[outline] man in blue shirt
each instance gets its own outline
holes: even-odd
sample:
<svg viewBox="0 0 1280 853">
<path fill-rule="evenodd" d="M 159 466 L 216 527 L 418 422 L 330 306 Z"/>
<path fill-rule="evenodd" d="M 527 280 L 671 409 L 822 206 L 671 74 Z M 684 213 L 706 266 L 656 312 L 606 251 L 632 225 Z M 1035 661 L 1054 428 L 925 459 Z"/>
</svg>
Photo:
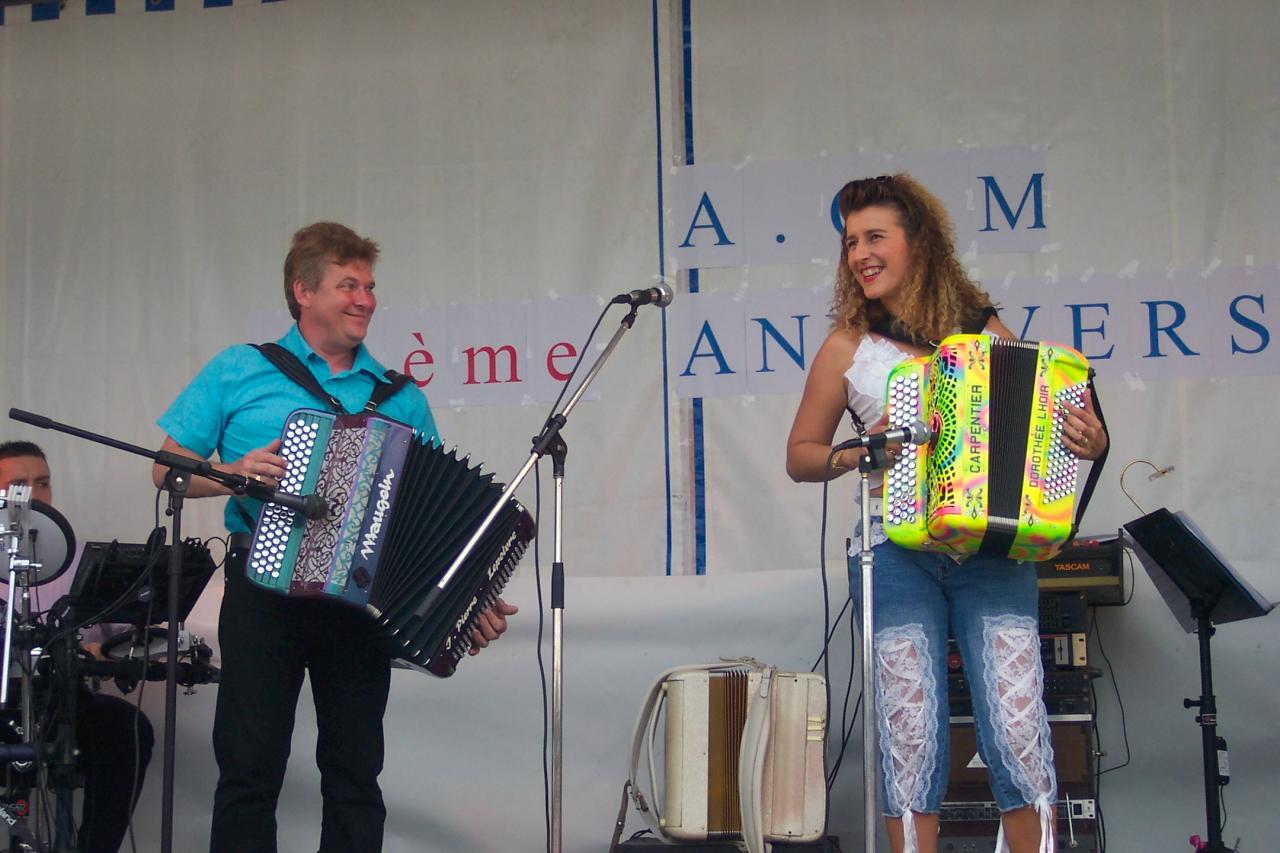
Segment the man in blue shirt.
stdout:
<svg viewBox="0 0 1280 853">
<path fill-rule="evenodd" d="M 309 671 L 318 725 L 317 759 L 324 798 L 320 853 L 380 851 L 385 811 L 377 778 L 382 768 L 384 747 L 382 724 L 389 688 L 389 659 L 373 641 L 373 622 L 361 611 L 333 601 L 287 598 L 255 587 L 243 576 L 251 525 L 261 504 L 235 496 L 227 502 L 225 521 L 232 535 L 219 628 L 222 666 L 213 737 L 220 775 L 215 796 L 211 853 L 256 853 L 276 850 L 275 810 L 289 752 L 295 710 L 304 671 Z M 284 265 L 284 297 L 297 324 L 277 343 L 300 360 L 328 394 L 350 412 L 362 411 L 378 386 L 391 381 L 363 344 L 376 303 L 373 267 L 378 255 L 377 244 L 336 223 L 317 223 L 297 231 Z M 316 408 L 320 401 L 251 346 L 239 344 L 215 356 L 157 422 L 167 434 L 163 449 L 200 458 L 219 457 L 216 468 L 276 487 L 286 471 L 278 437 L 288 413 L 299 408 Z M 434 440 L 438 433 L 424 394 L 410 381 L 378 405 L 379 414 L 407 423 Z M 499 637 L 516 607 L 500 602 L 481 619 L 473 636 L 478 648 Z M 230 491 L 214 481 L 196 477 L 190 483 L 187 497 L 227 495 Z M 167 469 L 157 465 L 152 474 L 159 487 Z"/>
</svg>

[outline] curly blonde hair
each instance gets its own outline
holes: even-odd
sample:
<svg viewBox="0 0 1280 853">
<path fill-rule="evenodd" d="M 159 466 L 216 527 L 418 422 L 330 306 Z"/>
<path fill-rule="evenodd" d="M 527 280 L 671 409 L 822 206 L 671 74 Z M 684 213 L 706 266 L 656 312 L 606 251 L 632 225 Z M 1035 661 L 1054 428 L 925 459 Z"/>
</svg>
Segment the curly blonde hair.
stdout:
<svg viewBox="0 0 1280 853">
<path fill-rule="evenodd" d="M 867 300 L 846 261 L 843 230 L 831 312 L 834 327 L 864 332 L 871 327 L 890 330 L 893 337 L 904 339 L 938 340 L 975 321 L 992 304 L 989 298 L 966 274 L 954 250 L 954 226 L 941 201 L 906 173 L 849 181 L 838 194 L 838 208 L 842 225 L 851 213 L 876 205 L 895 209 L 911 250 L 912 263 L 902 284 L 899 313 L 892 316 L 879 300 Z"/>
</svg>

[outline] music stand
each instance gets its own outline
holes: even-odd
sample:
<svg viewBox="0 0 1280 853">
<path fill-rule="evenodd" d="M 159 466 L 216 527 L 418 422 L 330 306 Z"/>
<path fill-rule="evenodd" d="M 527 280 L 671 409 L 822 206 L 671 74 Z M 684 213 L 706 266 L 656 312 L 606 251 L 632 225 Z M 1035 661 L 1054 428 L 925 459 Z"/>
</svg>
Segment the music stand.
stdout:
<svg viewBox="0 0 1280 853">
<path fill-rule="evenodd" d="M 1219 799 L 1219 789 L 1223 783 L 1218 766 L 1216 724 L 1217 711 L 1212 686 L 1210 641 L 1216 624 L 1263 616 L 1276 606 L 1260 595 L 1236 572 L 1184 512 L 1172 513 L 1162 508 L 1124 525 L 1141 561 L 1172 612 L 1184 629 L 1198 633 L 1202 692 L 1199 699 L 1183 699 L 1184 708 L 1199 708 L 1196 722 L 1201 726 L 1208 842 L 1201 853 L 1231 853 L 1222 841 Z"/>
</svg>

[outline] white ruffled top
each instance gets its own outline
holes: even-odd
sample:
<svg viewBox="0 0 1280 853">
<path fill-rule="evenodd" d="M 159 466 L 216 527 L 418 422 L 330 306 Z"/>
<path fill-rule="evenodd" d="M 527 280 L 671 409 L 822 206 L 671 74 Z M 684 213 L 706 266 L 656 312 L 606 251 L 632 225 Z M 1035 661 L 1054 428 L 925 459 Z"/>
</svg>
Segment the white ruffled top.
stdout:
<svg viewBox="0 0 1280 853">
<path fill-rule="evenodd" d="M 862 335 L 851 364 L 844 374 L 849 406 L 867 426 L 875 423 L 884 413 L 888 375 L 892 368 L 913 355 L 909 352 L 899 349 L 891 340 L 868 334 Z"/>
</svg>

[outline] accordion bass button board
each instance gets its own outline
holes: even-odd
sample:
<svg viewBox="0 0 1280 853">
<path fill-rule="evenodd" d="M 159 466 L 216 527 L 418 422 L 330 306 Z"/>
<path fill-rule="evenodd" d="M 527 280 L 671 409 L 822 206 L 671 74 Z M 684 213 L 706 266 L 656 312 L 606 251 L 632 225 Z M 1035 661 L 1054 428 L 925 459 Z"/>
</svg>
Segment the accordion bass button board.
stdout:
<svg viewBox="0 0 1280 853">
<path fill-rule="evenodd" d="M 422 438 L 405 424 L 374 414 L 339 415 L 307 409 L 292 412 L 282 430 L 280 455 L 287 461 L 281 489 L 296 494 L 317 493 L 330 508 L 323 518 L 310 519 L 279 505 L 264 503 L 246 565 L 248 580 L 263 588 L 286 596 L 324 598 L 366 610 L 377 621 L 384 646 L 393 659 L 440 676 L 450 675 L 470 648 L 470 629 L 479 615 L 495 601 L 536 532 L 531 516 L 518 502 L 509 498 L 473 551 L 441 591 L 436 592 L 442 578 L 501 496 L 503 486 L 456 454 Z"/>
</svg>

